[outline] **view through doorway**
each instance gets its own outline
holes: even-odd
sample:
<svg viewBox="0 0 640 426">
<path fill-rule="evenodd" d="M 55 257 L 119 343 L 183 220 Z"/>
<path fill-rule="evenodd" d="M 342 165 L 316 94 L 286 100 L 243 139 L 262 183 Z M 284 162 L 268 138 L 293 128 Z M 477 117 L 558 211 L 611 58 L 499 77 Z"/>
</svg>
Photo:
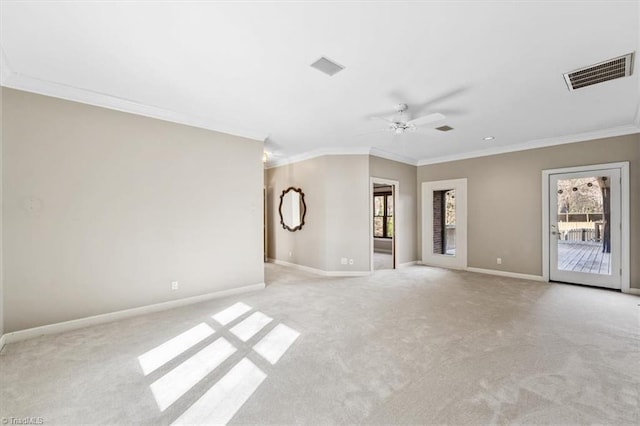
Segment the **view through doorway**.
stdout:
<svg viewBox="0 0 640 426">
<path fill-rule="evenodd" d="M 555 281 L 626 290 L 628 283 L 628 189 L 628 167 L 627 163 L 576 167 L 543 171 L 544 185 L 543 201 L 545 214 L 543 218 L 543 278 Z"/>
<path fill-rule="evenodd" d="M 396 206 L 397 182 L 380 179 L 372 179 L 371 195 L 372 205 L 371 213 L 372 241 L 372 255 L 371 264 L 373 270 L 396 269 L 396 227 Z"/>
</svg>

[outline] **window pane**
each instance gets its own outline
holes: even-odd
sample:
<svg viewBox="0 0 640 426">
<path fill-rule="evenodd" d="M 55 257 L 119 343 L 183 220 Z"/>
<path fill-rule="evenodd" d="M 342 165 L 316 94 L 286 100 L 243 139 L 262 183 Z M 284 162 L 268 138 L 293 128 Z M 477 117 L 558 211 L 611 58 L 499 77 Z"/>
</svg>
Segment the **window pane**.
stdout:
<svg viewBox="0 0 640 426">
<path fill-rule="evenodd" d="M 374 199 L 374 216 L 383 216 L 384 214 L 384 196 L 375 196 Z"/>
<path fill-rule="evenodd" d="M 393 216 L 393 195 L 387 195 L 386 199 L 387 201 L 387 216 Z"/>
<path fill-rule="evenodd" d="M 450 190 L 445 193 L 446 225 L 451 225 L 455 226 L 456 222 L 455 213 L 455 190 Z"/>
<path fill-rule="evenodd" d="M 387 234 L 386 236 L 390 238 L 393 237 L 393 217 L 387 217 Z"/>
<path fill-rule="evenodd" d="M 383 231 L 383 218 L 381 217 L 374 217 L 374 236 L 377 237 L 382 237 L 384 236 Z"/>
</svg>

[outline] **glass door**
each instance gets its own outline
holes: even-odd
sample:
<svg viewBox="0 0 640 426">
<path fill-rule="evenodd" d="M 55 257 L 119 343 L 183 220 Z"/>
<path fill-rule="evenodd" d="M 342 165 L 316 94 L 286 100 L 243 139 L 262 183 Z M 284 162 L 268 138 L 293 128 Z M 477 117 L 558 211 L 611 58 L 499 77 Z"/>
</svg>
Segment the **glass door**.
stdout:
<svg viewBox="0 0 640 426">
<path fill-rule="evenodd" d="M 606 169 L 593 171 L 551 174 L 549 181 L 549 208 L 550 255 L 549 276 L 552 281 L 557 281 L 619 289 L 621 285 L 620 263 L 621 251 L 621 208 L 620 169 Z"/>
</svg>

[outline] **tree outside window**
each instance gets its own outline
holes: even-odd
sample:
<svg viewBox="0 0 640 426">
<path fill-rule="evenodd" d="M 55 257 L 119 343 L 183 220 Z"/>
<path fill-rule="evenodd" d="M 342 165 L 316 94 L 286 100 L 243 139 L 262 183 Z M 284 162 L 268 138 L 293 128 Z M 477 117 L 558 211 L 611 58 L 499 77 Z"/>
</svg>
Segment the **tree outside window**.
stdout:
<svg viewBox="0 0 640 426">
<path fill-rule="evenodd" d="M 374 194 L 374 237 L 383 238 L 392 238 L 394 231 L 393 212 L 394 208 L 393 203 L 393 197 L 392 193 Z"/>
</svg>

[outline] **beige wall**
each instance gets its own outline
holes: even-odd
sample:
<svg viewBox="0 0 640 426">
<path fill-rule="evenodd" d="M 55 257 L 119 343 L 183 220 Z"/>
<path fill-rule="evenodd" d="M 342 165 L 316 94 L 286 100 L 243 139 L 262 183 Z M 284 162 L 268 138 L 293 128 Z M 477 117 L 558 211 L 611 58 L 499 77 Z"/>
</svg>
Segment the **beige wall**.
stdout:
<svg viewBox="0 0 640 426">
<path fill-rule="evenodd" d="M 228 135 L 114 111 L 3 88 L 4 138 L 3 176 L 4 204 L 4 298 L 5 332 L 263 282 L 262 247 L 262 143 Z M 170 291 L 171 280 L 179 280 L 179 291 Z"/>
<path fill-rule="evenodd" d="M 2 190 L 3 162 L 2 160 L 3 156 L 3 133 L 1 129 L 3 129 L 3 97 L 4 91 L 0 90 L 0 337 L 4 332 L 4 290 L 4 274 L 2 258 L 3 260 L 3 237 L 2 239 L 3 233 L 3 194 Z"/>
<path fill-rule="evenodd" d="M 266 173 L 268 232 L 268 257 L 274 259 L 293 263 L 326 271 L 368 271 L 370 258 L 369 253 L 369 163 L 368 156 L 360 155 L 351 156 L 325 156 L 279 167 L 268 169 Z M 279 222 L 278 208 L 281 191 L 291 186 L 301 188 L 305 195 L 307 214 L 303 229 L 292 233 L 283 229 Z M 340 261 L 342 257 L 355 260 L 353 265 L 342 265 Z"/>
<path fill-rule="evenodd" d="M 325 237 L 325 211 L 326 200 L 324 179 L 317 178 L 325 173 L 325 164 L 326 156 L 266 170 L 265 184 L 267 189 L 267 257 L 323 270 L 326 264 L 324 245 Z M 305 223 L 301 230 L 294 232 L 286 231 L 280 223 L 278 211 L 280 196 L 288 187 L 302 188 L 307 209 Z"/>
<path fill-rule="evenodd" d="M 326 233 L 327 243 L 326 247 L 327 271 L 370 271 L 370 208 L 369 157 L 365 155 L 352 155 L 350 156 L 334 156 L 326 157 L 327 167 L 325 179 L 327 199 L 326 208 Z M 341 265 L 341 256 L 354 260 L 354 265 Z"/>
<path fill-rule="evenodd" d="M 584 165 L 626 161 L 630 161 L 631 199 L 631 287 L 640 288 L 640 269 L 637 265 L 640 257 L 640 176 L 640 134 L 563 145 L 424 166 L 419 167 L 417 172 L 418 192 L 418 213 L 421 218 L 421 182 L 468 177 L 468 266 L 473 267 L 537 275 L 542 275 L 541 170 Z M 502 265 L 496 265 L 496 257 L 502 257 Z M 421 258 L 421 240 L 416 244 Z M 421 221 L 418 221 L 418 235 L 421 236 Z"/>
<path fill-rule="evenodd" d="M 414 166 L 370 155 L 369 160 L 370 168 L 369 172 L 371 177 L 381 178 L 399 181 L 400 188 L 398 206 L 397 205 L 398 216 L 396 222 L 396 233 L 397 239 L 396 243 L 397 257 L 396 261 L 399 264 L 410 262 L 417 260 L 417 253 L 416 248 L 417 244 L 416 225 L 417 227 L 416 184 L 417 168 Z"/>
</svg>

